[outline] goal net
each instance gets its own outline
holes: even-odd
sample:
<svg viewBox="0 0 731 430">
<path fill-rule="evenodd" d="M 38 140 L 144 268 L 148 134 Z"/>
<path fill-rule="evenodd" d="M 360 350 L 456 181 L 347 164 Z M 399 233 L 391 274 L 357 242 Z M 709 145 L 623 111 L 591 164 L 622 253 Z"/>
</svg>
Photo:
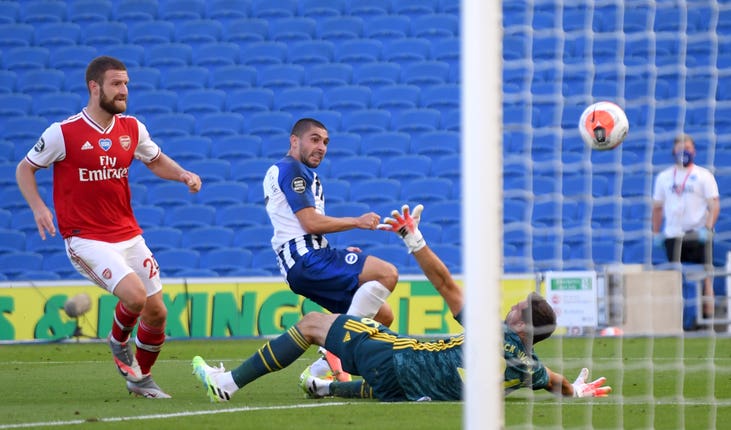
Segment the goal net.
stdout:
<svg viewBox="0 0 731 430">
<path fill-rule="evenodd" d="M 545 365 L 573 380 L 583 366 L 590 368 L 592 377 L 606 376 L 614 392 L 606 399 L 561 399 L 546 393 L 519 391 L 505 398 L 505 422 L 508 427 L 535 428 L 725 428 L 731 420 L 731 348 L 728 344 L 727 255 L 731 245 L 731 217 L 727 201 L 731 172 L 731 3 L 712 1 L 595 1 L 503 1 L 503 136 L 504 270 L 506 279 L 530 278 L 556 307 L 561 325 L 555 336 L 535 348 Z M 714 273 L 704 272 L 703 266 L 669 266 L 664 250 L 653 245 L 651 220 L 653 183 L 658 173 L 674 163 L 671 153 L 674 137 L 682 132 L 693 136 L 697 151 L 695 163 L 714 172 L 721 196 L 721 213 L 716 226 L 713 250 Z M 592 151 L 583 144 L 576 126 L 584 107 L 601 100 L 612 101 L 624 108 L 631 124 L 629 135 L 620 147 L 610 151 Z M 700 292 L 706 276 L 712 276 L 714 321 L 704 318 Z"/>
</svg>

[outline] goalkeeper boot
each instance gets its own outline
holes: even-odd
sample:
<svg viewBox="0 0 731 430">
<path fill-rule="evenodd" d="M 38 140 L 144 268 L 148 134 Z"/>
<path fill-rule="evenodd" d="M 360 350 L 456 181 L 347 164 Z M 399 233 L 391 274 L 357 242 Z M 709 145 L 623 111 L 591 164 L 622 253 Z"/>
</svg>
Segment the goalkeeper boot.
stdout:
<svg viewBox="0 0 731 430">
<path fill-rule="evenodd" d="M 311 365 L 304 370 L 300 376 L 300 380 L 299 385 L 300 387 L 308 398 L 321 398 L 330 395 L 330 385 L 333 380 L 327 380 L 315 377 L 311 374 Z"/>
<path fill-rule="evenodd" d="M 149 373 L 137 382 L 127 381 L 127 388 L 130 393 L 147 398 L 156 399 L 160 399 L 171 398 L 171 396 L 161 390 L 161 389 L 154 381 Z"/>
<path fill-rule="evenodd" d="M 138 382 L 142 380 L 143 376 L 139 365 L 127 342 L 121 343 L 115 340 L 110 333 L 107 339 L 116 366 L 120 374 L 129 382 Z"/>
<path fill-rule="evenodd" d="M 326 351 L 323 347 L 319 347 L 318 352 L 320 356 L 310 367 L 310 371 L 311 375 L 317 378 L 328 380 L 333 380 L 334 378 L 332 370 L 330 366 L 325 357 Z"/>
<path fill-rule="evenodd" d="M 217 379 L 224 374 L 225 370 L 221 364 L 218 368 L 212 367 L 207 364 L 201 356 L 195 356 L 192 361 L 193 372 L 205 387 L 207 395 L 211 402 L 224 402 L 229 401 L 233 393 L 223 388 Z"/>
</svg>

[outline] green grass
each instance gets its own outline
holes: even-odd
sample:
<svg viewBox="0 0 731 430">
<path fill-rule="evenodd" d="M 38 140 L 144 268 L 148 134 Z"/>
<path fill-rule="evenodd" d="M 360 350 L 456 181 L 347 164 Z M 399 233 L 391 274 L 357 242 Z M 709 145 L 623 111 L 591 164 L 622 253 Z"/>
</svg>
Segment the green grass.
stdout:
<svg viewBox="0 0 731 430">
<path fill-rule="evenodd" d="M 154 371 L 156 381 L 173 396 L 172 400 L 148 400 L 127 395 L 122 378 L 116 373 L 105 343 L 69 343 L 0 346 L 0 361 L 4 364 L 0 376 L 0 429 L 65 427 L 103 429 L 128 429 L 134 426 L 152 426 L 156 429 L 323 429 L 459 429 L 462 421 L 462 404 L 458 402 L 386 404 L 374 401 L 332 399 L 306 400 L 297 387 L 299 373 L 316 357 L 314 348 L 288 369 L 261 378 L 240 391 L 227 404 L 210 404 L 190 369 L 190 358 L 199 353 L 212 364 L 221 361 L 228 369 L 235 366 L 261 346 L 261 340 L 218 340 L 214 341 L 169 341 Z M 606 376 L 615 391 L 606 399 L 561 399 L 544 392 L 519 391 L 506 398 L 505 409 L 506 425 L 510 428 L 687 428 L 724 428 L 731 420 L 731 344 L 728 338 L 597 338 L 557 338 L 541 343 L 536 349 L 546 365 L 573 378 L 583 366 L 591 367 L 594 376 Z"/>
</svg>

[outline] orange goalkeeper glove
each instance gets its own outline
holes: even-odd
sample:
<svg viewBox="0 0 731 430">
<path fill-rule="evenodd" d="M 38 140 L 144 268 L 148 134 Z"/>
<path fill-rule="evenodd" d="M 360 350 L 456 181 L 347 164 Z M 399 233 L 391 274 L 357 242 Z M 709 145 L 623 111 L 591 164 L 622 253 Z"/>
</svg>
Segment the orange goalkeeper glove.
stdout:
<svg viewBox="0 0 731 430">
<path fill-rule="evenodd" d="M 423 248 L 427 244 L 418 228 L 418 224 L 420 220 L 420 216 L 424 206 L 420 204 L 414 208 L 412 216 L 408 205 L 403 205 L 401 214 L 397 210 L 393 210 L 390 217 L 385 218 L 383 224 L 379 224 L 377 228 L 386 231 L 392 231 L 400 235 L 407 247 L 410 254 Z"/>
<path fill-rule="evenodd" d="M 601 377 L 591 382 L 585 382 L 589 375 L 589 371 L 587 368 L 583 368 L 580 372 L 577 378 L 572 385 L 574 390 L 574 397 L 606 397 L 611 391 L 611 387 L 602 385 L 606 382 L 606 377 Z"/>
</svg>

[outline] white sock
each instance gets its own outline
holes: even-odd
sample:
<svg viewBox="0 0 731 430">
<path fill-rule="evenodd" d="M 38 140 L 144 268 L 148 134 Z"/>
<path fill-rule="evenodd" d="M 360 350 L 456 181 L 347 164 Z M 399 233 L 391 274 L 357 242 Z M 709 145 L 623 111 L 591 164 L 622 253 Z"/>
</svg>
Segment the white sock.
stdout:
<svg viewBox="0 0 731 430">
<path fill-rule="evenodd" d="M 225 372 L 217 374 L 215 377 L 219 387 L 231 394 L 235 393 L 239 389 L 234 380 L 230 371 Z"/>
<path fill-rule="evenodd" d="M 391 292 L 383 285 L 377 281 L 369 281 L 364 283 L 356 290 L 349 308 L 347 314 L 360 317 L 373 318 L 385 301 Z"/>
<path fill-rule="evenodd" d="M 327 361 L 323 358 L 318 358 L 310 367 L 310 372 L 312 376 L 319 378 L 326 378 L 329 372 L 332 377 L 332 372 L 330 367 Z"/>
</svg>

